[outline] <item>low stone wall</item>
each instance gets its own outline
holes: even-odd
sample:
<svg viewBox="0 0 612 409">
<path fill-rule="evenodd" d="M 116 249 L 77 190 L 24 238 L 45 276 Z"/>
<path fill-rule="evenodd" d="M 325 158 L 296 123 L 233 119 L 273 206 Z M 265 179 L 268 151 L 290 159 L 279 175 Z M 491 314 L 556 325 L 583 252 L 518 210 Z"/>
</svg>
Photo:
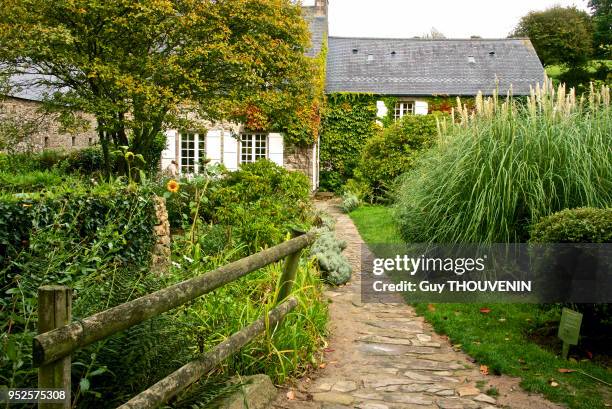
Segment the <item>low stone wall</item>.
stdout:
<svg viewBox="0 0 612 409">
<path fill-rule="evenodd" d="M 170 227 L 165 199 L 161 197 L 155 197 L 155 214 L 157 222 L 154 228 L 154 232 L 156 237 L 156 242 L 153 249 L 152 262 L 152 269 L 155 274 L 162 275 L 168 271 L 171 261 L 171 245 Z"/>
</svg>

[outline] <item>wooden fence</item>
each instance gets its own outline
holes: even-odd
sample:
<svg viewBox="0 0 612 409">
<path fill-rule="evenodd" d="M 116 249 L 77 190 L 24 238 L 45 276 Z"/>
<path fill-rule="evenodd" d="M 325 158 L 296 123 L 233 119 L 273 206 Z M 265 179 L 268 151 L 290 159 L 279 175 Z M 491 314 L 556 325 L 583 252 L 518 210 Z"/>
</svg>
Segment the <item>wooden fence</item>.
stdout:
<svg viewBox="0 0 612 409">
<path fill-rule="evenodd" d="M 38 368 L 38 388 L 60 388 L 65 390 L 68 397 L 64 403 L 40 403 L 38 408 L 70 408 L 70 381 L 71 353 L 77 350 L 179 306 L 272 263 L 285 259 L 279 288 L 278 305 L 265 316 L 234 334 L 198 359 L 187 364 L 122 405 L 120 409 L 154 408 L 166 402 L 211 370 L 224 359 L 236 352 L 258 335 L 265 331 L 266 325 L 275 326 L 292 310 L 297 306 L 297 300 L 289 297 L 295 279 L 301 251 L 315 240 L 315 232 L 308 232 L 271 248 L 231 263 L 202 275 L 103 311 L 78 321 L 71 322 L 71 307 L 72 293 L 70 288 L 63 286 L 44 286 L 39 288 L 38 305 L 38 334 L 33 341 L 33 363 Z"/>
</svg>

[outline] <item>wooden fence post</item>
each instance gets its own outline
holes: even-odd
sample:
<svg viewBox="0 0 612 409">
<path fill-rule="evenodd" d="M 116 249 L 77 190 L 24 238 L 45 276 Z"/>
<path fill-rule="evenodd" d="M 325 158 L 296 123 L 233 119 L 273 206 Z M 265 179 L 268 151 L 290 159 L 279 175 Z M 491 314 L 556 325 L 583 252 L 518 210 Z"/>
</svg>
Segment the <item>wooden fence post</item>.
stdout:
<svg viewBox="0 0 612 409">
<path fill-rule="evenodd" d="M 69 287 L 63 286 L 43 286 L 38 288 L 38 333 L 41 334 L 63 326 L 69 324 L 71 320 L 71 313 L 72 291 Z M 41 366 L 38 371 L 38 388 L 42 388 L 46 389 L 53 388 L 63 389 L 66 393 L 66 400 L 62 403 L 39 403 L 39 409 L 69 409 L 71 404 L 71 356 L 70 355 L 45 365 Z"/>
<path fill-rule="evenodd" d="M 277 304 L 281 303 L 285 299 L 290 295 L 295 280 L 300 258 L 301 254 L 301 250 L 299 250 L 291 254 L 286 257 L 279 285 L 279 291 L 277 300 Z M 293 229 L 292 232 L 292 238 L 300 237 L 305 232 Z"/>
</svg>

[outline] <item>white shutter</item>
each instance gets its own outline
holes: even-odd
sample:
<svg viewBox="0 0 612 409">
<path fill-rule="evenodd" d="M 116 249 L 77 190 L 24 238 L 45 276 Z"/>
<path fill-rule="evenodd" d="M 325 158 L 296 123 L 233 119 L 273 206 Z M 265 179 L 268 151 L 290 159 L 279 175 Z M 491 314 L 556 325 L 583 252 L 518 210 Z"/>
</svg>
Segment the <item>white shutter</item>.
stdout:
<svg viewBox="0 0 612 409">
<path fill-rule="evenodd" d="M 215 164 L 217 163 L 221 163 L 222 161 L 221 141 L 222 135 L 221 131 L 216 130 L 212 130 L 207 133 L 205 138 L 205 144 L 206 158 L 211 160 L 211 163 Z"/>
<path fill-rule="evenodd" d="M 415 114 L 418 115 L 427 115 L 428 113 L 428 103 L 425 101 L 415 101 Z"/>
<path fill-rule="evenodd" d="M 228 170 L 238 170 L 238 140 L 230 134 L 230 132 L 225 131 L 222 133 L 223 137 L 223 163 Z"/>
<path fill-rule="evenodd" d="M 166 140 L 166 148 L 162 151 L 161 158 L 161 167 L 163 171 L 168 168 L 173 160 L 177 160 L 176 151 L 176 144 L 177 130 L 169 130 L 165 132 Z"/>
<path fill-rule="evenodd" d="M 376 106 L 377 104 L 377 117 L 380 118 L 385 118 L 388 112 L 388 109 L 384 101 L 377 101 Z"/>
<path fill-rule="evenodd" d="M 268 137 L 269 146 L 268 149 L 268 159 L 280 166 L 284 166 L 284 140 L 282 135 L 278 133 L 270 133 Z"/>
</svg>

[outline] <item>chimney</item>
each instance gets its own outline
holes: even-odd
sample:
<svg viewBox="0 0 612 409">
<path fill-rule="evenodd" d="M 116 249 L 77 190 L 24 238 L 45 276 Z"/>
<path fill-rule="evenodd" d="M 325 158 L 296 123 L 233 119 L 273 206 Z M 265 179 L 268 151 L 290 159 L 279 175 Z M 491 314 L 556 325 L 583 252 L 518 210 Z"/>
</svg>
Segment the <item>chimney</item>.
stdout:
<svg viewBox="0 0 612 409">
<path fill-rule="evenodd" d="M 323 17 L 327 16 L 328 2 L 328 0 L 315 0 L 315 16 L 319 17 Z"/>
</svg>

